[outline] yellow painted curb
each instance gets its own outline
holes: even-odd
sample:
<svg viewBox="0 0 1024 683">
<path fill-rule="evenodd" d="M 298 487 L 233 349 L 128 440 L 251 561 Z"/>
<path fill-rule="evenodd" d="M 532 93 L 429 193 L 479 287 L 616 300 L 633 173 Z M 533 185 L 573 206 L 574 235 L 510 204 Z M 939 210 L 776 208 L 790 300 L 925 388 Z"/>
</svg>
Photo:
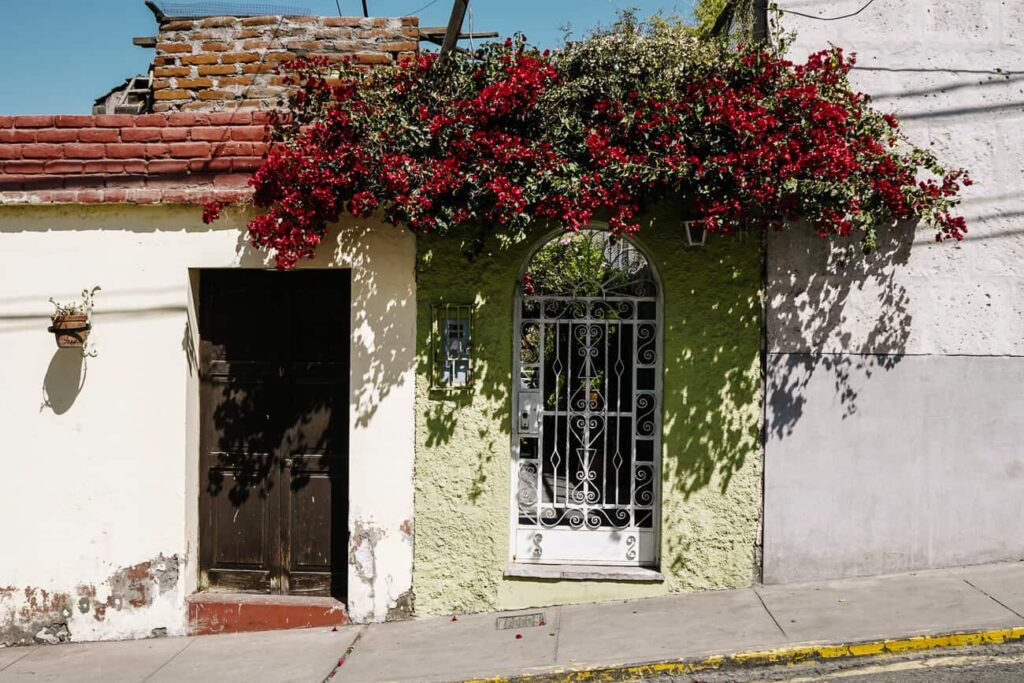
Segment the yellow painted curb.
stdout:
<svg viewBox="0 0 1024 683">
<path fill-rule="evenodd" d="M 796 646 L 767 651 L 755 651 L 690 660 L 670 660 L 631 665 L 616 665 L 582 669 L 562 669 L 548 672 L 467 680 L 463 683 L 536 683 L 556 681 L 583 683 L 630 681 L 659 676 L 690 674 L 726 668 L 743 668 L 784 665 L 789 666 L 848 658 L 893 655 L 941 649 L 1016 642 L 1024 640 L 1024 626 L 1014 628 L 920 636 L 848 644 Z"/>
</svg>

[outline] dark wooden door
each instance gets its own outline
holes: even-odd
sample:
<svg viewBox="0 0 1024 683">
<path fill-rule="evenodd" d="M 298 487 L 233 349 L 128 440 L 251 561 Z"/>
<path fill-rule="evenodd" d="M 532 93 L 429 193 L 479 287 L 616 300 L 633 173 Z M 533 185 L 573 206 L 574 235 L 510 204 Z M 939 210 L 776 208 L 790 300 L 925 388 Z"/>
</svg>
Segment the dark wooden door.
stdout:
<svg viewBox="0 0 1024 683">
<path fill-rule="evenodd" d="M 347 558 L 347 524 L 348 408 L 350 276 L 347 270 L 312 270 L 283 273 L 251 270 L 207 270 L 200 277 L 201 398 L 200 547 L 201 588 L 254 592 L 344 596 Z"/>
</svg>

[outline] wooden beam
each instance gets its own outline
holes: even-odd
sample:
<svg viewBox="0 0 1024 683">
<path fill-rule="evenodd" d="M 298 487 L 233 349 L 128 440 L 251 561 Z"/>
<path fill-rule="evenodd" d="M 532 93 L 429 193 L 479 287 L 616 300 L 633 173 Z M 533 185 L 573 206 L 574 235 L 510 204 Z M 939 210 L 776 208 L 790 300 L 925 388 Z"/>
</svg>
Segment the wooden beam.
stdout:
<svg viewBox="0 0 1024 683">
<path fill-rule="evenodd" d="M 458 37 L 461 32 L 463 22 L 465 14 L 468 8 L 469 0 L 454 0 L 452 10 L 444 38 L 441 47 L 439 61 L 443 63 L 447 60 L 448 56 L 455 48 Z"/>
<path fill-rule="evenodd" d="M 157 40 L 157 36 L 143 36 L 139 37 L 134 37 L 132 41 L 134 45 L 145 48 L 155 48 Z"/>
<path fill-rule="evenodd" d="M 163 22 L 166 16 L 156 3 L 151 0 L 145 0 L 144 4 L 153 13 L 155 17 L 158 22 Z"/>
<path fill-rule="evenodd" d="M 485 38 L 498 37 L 499 33 L 495 31 L 489 31 L 487 32 L 463 32 L 459 34 L 459 39 L 474 38 Z M 447 31 L 446 27 L 434 26 L 436 27 L 422 27 L 418 29 L 421 36 L 432 35 L 443 36 Z"/>
<path fill-rule="evenodd" d="M 734 1 L 730 0 L 723 8 L 717 18 L 710 32 L 710 36 L 722 36 L 728 33 L 733 20 L 734 10 Z"/>
<path fill-rule="evenodd" d="M 439 46 L 443 44 L 443 37 L 438 35 L 431 35 L 429 36 L 424 36 L 423 40 Z M 460 46 L 456 45 L 453 50 L 462 54 L 471 55 L 471 51 Z"/>
<path fill-rule="evenodd" d="M 459 33 L 458 40 L 479 40 L 482 38 L 498 38 L 498 31 L 483 31 L 485 32 Z M 420 40 L 428 40 L 431 42 L 436 42 L 439 46 L 444 39 L 444 33 L 424 33 L 420 32 Z"/>
<path fill-rule="evenodd" d="M 753 40 L 759 42 L 765 42 L 769 37 L 768 16 L 767 18 L 768 5 L 767 0 L 753 0 Z"/>
</svg>

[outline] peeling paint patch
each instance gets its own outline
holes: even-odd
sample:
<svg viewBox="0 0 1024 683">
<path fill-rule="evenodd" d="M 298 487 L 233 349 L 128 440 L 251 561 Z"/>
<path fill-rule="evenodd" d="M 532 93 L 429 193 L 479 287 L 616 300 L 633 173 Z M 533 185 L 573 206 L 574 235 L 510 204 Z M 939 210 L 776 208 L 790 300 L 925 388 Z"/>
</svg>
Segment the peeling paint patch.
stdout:
<svg viewBox="0 0 1024 683">
<path fill-rule="evenodd" d="M 20 591 L 8 588 L 0 592 L 0 646 L 25 645 L 40 643 L 67 642 L 70 638 L 66 623 L 72 615 L 72 606 L 70 594 L 63 592 L 53 592 L 34 587 L 27 587 Z"/>
<path fill-rule="evenodd" d="M 410 619 L 414 616 L 415 598 L 414 591 L 411 589 L 402 593 L 395 599 L 390 602 L 387 613 L 385 617 L 385 622 L 401 621 Z"/>
<path fill-rule="evenodd" d="M 407 519 L 402 522 L 399 528 L 403 535 L 403 539 L 409 542 L 413 541 L 414 531 L 414 523 L 412 519 Z"/>
<path fill-rule="evenodd" d="M 349 565 L 355 569 L 356 573 L 362 581 L 372 586 L 376 575 L 375 545 L 384 537 L 385 533 L 381 530 L 358 520 L 354 524 L 351 536 L 349 555 Z"/>
<path fill-rule="evenodd" d="M 154 559 L 124 568 L 112 574 L 105 583 L 109 588 L 106 598 L 102 600 L 97 599 L 97 591 L 94 586 L 78 585 L 78 607 L 80 612 L 87 613 L 91 610 L 96 621 L 103 621 L 110 609 L 120 611 L 126 607 L 138 609 L 152 605 L 156 595 L 166 593 L 177 585 L 179 560 L 177 555 L 166 557 L 162 553 Z"/>
<path fill-rule="evenodd" d="M 348 603 L 349 615 L 355 621 L 373 621 L 377 611 L 377 567 L 376 548 L 378 544 L 386 535 L 385 531 L 363 520 L 354 520 L 351 530 L 348 561 L 350 574 L 356 576 L 364 587 L 360 590 L 364 593 L 357 598 L 350 593 Z"/>
<path fill-rule="evenodd" d="M 150 560 L 117 570 L 99 585 L 85 582 L 80 583 L 71 591 L 54 591 L 36 587 L 17 588 L 13 587 L 0 587 L 0 646 L 23 645 L 36 643 L 55 644 L 72 640 L 74 631 L 82 629 L 85 622 L 79 621 L 76 628 L 75 619 L 89 619 L 93 622 L 105 622 L 114 612 L 143 610 L 153 605 L 156 597 L 177 589 L 179 578 L 179 559 L 177 555 L 166 556 L 161 554 Z M 85 626 L 85 630 L 95 634 L 95 628 Z M 158 626 L 151 631 L 163 629 L 166 634 L 166 627 Z"/>
<path fill-rule="evenodd" d="M 36 634 L 34 638 L 37 643 L 54 644 L 64 643 L 70 641 L 70 632 L 66 623 L 55 623 L 42 629 Z"/>
</svg>

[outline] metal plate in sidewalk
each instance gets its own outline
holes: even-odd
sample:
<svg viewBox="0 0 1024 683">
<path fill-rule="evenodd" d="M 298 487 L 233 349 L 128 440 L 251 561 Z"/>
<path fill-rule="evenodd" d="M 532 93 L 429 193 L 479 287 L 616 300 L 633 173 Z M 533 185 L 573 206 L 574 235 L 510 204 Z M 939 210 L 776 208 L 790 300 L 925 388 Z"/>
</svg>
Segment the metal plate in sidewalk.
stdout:
<svg viewBox="0 0 1024 683">
<path fill-rule="evenodd" d="M 496 620 L 496 630 L 507 630 L 537 627 L 544 623 L 544 612 L 499 617 Z"/>
</svg>

